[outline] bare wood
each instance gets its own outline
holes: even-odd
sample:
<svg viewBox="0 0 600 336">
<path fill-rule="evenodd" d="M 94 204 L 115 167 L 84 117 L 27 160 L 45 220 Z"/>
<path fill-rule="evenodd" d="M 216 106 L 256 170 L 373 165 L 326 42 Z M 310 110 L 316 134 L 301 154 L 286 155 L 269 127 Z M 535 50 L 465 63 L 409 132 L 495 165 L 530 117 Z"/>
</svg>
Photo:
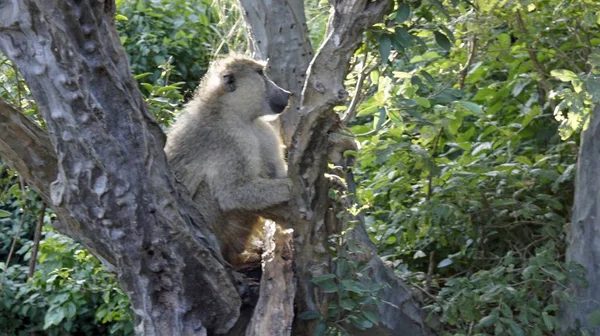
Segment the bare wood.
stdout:
<svg viewBox="0 0 600 336">
<path fill-rule="evenodd" d="M 33 245 L 30 260 L 28 272 L 28 277 L 31 278 L 33 277 L 35 270 L 36 263 L 38 250 L 41 237 L 41 233 L 43 225 L 43 221 L 45 214 L 46 208 L 47 206 L 45 202 L 43 202 L 38 217 L 34 234 Z"/>
<path fill-rule="evenodd" d="M 246 336 L 252 336 L 275 335 L 282 336 L 291 334 L 292 324 L 294 317 L 293 305 L 296 291 L 296 282 L 293 267 L 293 231 L 277 229 L 275 223 L 270 220 L 265 224 L 266 240 L 267 244 L 263 256 L 263 273 L 260 286 L 260 297 L 254 311 L 253 317 L 246 331 Z"/>
<path fill-rule="evenodd" d="M 51 204 L 50 193 L 50 185 L 57 177 L 57 158 L 49 137 L 37 124 L 0 99 L 0 156 L 13 169 L 19 172 L 30 187 L 38 193 L 46 204 Z M 114 260 L 112 256 L 105 252 L 109 249 L 101 242 L 95 242 L 86 236 L 87 230 L 83 227 L 62 207 L 52 207 L 59 219 L 52 224 L 57 230 L 83 244 L 102 260 L 103 264 L 109 269 L 114 269 Z"/>
</svg>

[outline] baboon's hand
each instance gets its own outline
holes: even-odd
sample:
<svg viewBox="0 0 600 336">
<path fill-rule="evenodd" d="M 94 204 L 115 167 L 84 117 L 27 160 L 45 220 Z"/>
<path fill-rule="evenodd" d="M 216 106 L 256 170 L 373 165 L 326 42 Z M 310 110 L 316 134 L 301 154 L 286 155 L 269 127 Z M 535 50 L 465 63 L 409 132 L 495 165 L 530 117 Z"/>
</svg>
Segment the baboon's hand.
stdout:
<svg viewBox="0 0 600 336">
<path fill-rule="evenodd" d="M 284 203 L 264 209 L 259 214 L 263 217 L 274 221 L 278 224 L 287 224 L 290 220 L 292 211 L 289 202 L 284 202 Z"/>
</svg>

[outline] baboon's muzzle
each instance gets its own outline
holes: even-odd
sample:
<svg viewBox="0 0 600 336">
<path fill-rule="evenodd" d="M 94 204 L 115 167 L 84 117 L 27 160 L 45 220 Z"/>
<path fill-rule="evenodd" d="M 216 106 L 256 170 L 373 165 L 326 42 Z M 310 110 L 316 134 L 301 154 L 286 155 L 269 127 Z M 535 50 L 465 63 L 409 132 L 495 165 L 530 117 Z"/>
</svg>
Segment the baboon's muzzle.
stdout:
<svg viewBox="0 0 600 336">
<path fill-rule="evenodd" d="M 269 81 L 269 105 L 274 113 L 279 114 L 283 112 L 287 106 L 289 102 L 289 98 L 291 94 L 291 92 L 285 90 L 275 84 L 271 81 Z"/>
</svg>

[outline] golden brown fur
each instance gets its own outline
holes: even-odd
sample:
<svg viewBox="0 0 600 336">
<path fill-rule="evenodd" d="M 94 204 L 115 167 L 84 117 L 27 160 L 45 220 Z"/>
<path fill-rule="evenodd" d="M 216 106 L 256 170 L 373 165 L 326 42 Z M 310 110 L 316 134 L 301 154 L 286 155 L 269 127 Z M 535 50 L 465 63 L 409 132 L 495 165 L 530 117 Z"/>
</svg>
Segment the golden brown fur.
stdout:
<svg viewBox="0 0 600 336">
<path fill-rule="evenodd" d="M 274 129 L 260 117 L 282 113 L 290 93 L 278 87 L 261 73 L 265 65 L 245 57 L 228 57 L 211 65 L 192 101 L 188 103 L 183 113 L 169 131 L 165 151 L 176 176 L 188 189 L 194 200 L 219 213 L 219 218 L 213 221 L 213 229 L 220 242 L 224 258 L 236 266 L 245 261 L 240 255 L 245 250 L 250 236 L 264 221 L 260 214 L 276 220 L 286 215 L 285 207 L 290 197 L 290 186 L 282 150 L 282 144 Z"/>
</svg>

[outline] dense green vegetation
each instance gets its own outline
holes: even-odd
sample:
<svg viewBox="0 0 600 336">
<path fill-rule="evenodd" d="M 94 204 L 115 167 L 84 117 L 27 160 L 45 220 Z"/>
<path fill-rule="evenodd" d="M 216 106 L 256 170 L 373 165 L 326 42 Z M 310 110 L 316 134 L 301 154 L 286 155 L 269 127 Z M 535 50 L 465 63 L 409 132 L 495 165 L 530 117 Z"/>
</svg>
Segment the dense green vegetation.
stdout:
<svg viewBox="0 0 600 336">
<path fill-rule="evenodd" d="M 384 260 L 422 293 L 428 310 L 439 316 L 445 335 L 551 335 L 557 329 L 558 301 L 567 300 L 566 281 L 579 281 L 582 269 L 564 262 L 565 234 L 573 201 L 573 178 L 580 133 L 594 105 L 600 101 L 600 5 L 594 0 L 493 0 L 459 1 L 398 1 L 387 19 L 367 32 L 363 46 L 357 51 L 346 83 L 357 103 L 338 108 L 339 112 L 357 114 L 350 124 L 361 146 L 354 172 L 359 184 L 357 195 L 365 210 L 367 227 Z M 21 184 L 16 173 L 2 164 L 0 178 L 0 335 L 132 334 L 132 318 L 127 298 L 114 279 L 82 246 L 55 232 L 49 225 L 54 216 L 31 190 Z M 119 2 L 118 27 L 132 66 L 149 105 L 161 124 L 168 126 L 215 54 L 245 49 L 239 16 L 229 1 L 221 1 L 211 8 L 211 1 L 156 1 L 124 0 Z M 8 60 L 0 59 L 0 96 L 36 119 L 36 110 L 25 85 Z M 311 38 L 315 47 L 324 36 L 327 1 L 307 1 Z M 27 279 L 36 223 L 41 217 L 45 223 L 34 277 Z M 340 309 L 356 309 L 351 296 Z M 14 241 L 10 264 L 5 267 Z"/>
<path fill-rule="evenodd" d="M 600 41 L 598 3 L 590 1 L 482 1 L 441 7 L 434 2 L 399 6 L 388 22 L 373 31 L 365 55 L 385 60 L 370 73 L 367 100 L 359 106 L 354 128 L 363 146 L 356 171 L 361 180 L 359 191 L 361 201 L 368 206 L 367 223 L 383 257 L 423 290 L 431 310 L 440 314 L 447 334 L 550 335 L 557 327 L 558 300 L 569 298 L 565 290 L 566 280 L 582 273 L 576 266 L 564 264 L 564 234 L 573 200 L 573 174 L 578 148 L 578 133 L 589 116 L 591 106 L 600 100 L 596 63 Z"/>
</svg>

